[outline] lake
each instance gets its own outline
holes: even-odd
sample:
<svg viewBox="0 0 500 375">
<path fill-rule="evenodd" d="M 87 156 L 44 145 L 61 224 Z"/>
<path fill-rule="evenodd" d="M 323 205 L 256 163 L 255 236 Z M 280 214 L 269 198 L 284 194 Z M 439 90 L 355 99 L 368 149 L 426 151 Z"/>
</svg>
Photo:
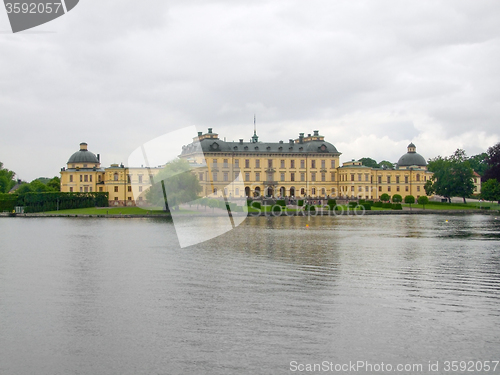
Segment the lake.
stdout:
<svg viewBox="0 0 500 375">
<path fill-rule="evenodd" d="M 492 215 L 393 215 L 349 217 L 249 217 L 237 228 L 209 241 L 181 249 L 172 222 L 162 219 L 0 218 L 0 374 L 135 374 L 250 374 L 347 373 L 345 365 L 357 364 L 357 373 L 383 373 L 382 365 L 396 373 L 472 373 L 460 365 L 475 366 L 473 372 L 500 361 L 500 219 Z M 215 225 L 216 218 L 206 218 L 206 227 Z M 456 362 L 455 372 L 446 371 L 452 360 Z M 500 373 L 500 364 L 495 370 L 482 373 Z"/>
</svg>

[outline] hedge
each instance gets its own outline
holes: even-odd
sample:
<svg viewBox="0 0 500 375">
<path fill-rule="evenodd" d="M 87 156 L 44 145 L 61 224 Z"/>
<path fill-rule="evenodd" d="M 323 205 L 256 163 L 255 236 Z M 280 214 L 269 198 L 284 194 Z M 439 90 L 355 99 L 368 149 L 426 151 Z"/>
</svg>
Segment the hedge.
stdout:
<svg viewBox="0 0 500 375">
<path fill-rule="evenodd" d="M 4 193 L 0 194 L 0 212 L 6 211 L 11 212 L 14 210 L 18 200 L 18 195 L 16 194 L 2 194 Z"/>
<path fill-rule="evenodd" d="M 371 210 L 371 206 L 372 206 L 371 204 L 364 202 L 366 203 L 361 203 L 360 205 L 364 207 L 365 210 Z"/>
<path fill-rule="evenodd" d="M 378 202 L 374 202 L 372 206 L 375 207 L 380 207 L 380 209 L 383 205 L 383 203 L 379 201 Z"/>
<path fill-rule="evenodd" d="M 60 210 L 71 209 L 94 207 L 108 207 L 108 192 L 69 193 L 55 192 L 32 192 L 21 196 L 18 203 L 24 206 L 24 212 L 29 213 Z"/>
<path fill-rule="evenodd" d="M 297 206 L 299 206 L 299 207 L 304 205 L 304 200 L 298 200 L 297 202 Z"/>
<path fill-rule="evenodd" d="M 261 203 L 257 201 L 253 201 L 250 206 L 251 207 L 257 209 L 261 209 Z"/>
<path fill-rule="evenodd" d="M 387 208 L 392 209 L 392 203 L 382 203 L 382 208 Z"/>
<path fill-rule="evenodd" d="M 394 210 L 402 210 L 402 205 L 399 203 L 395 203 L 397 204 L 392 204 L 392 207 L 390 207 Z"/>
<path fill-rule="evenodd" d="M 286 207 L 286 203 L 285 200 L 278 200 L 277 199 L 276 204 L 283 207 Z"/>
</svg>

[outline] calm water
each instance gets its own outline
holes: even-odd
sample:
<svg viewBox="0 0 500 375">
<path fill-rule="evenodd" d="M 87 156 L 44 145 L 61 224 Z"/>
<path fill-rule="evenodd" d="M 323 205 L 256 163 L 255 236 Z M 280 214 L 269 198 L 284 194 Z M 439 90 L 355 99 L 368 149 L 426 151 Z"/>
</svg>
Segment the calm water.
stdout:
<svg viewBox="0 0 500 375">
<path fill-rule="evenodd" d="M 290 362 L 305 364 L 326 361 L 342 364 L 352 361 L 367 361 L 373 364 L 424 364 L 423 371 L 413 373 L 428 373 L 428 363 L 439 361 L 439 373 L 444 373 L 444 360 L 500 361 L 500 219 L 493 216 L 430 216 L 306 218 L 299 217 L 249 218 L 235 230 L 210 241 L 180 250 L 171 222 L 148 219 L 24 219 L 0 218 L 0 374 L 293 374 Z M 372 373 L 361 368 L 358 373 Z"/>
</svg>

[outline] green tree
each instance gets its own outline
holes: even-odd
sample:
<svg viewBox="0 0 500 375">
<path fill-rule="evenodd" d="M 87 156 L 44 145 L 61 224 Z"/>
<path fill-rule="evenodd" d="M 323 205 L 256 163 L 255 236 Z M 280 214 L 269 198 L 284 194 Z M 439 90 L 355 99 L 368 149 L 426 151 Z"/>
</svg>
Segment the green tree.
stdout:
<svg viewBox="0 0 500 375">
<path fill-rule="evenodd" d="M 16 182 L 14 178 L 15 178 L 15 172 L 3 168 L 3 164 L 4 163 L 0 162 L 0 193 L 7 193 L 15 186 Z"/>
<path fill-rule="evenodd" d="M 386 194 L 388 193 L 384 193 L 380 196 L 380 200 L 384 202 L 389 202 L 391 198 L 390 195 Z"/>
<path fill-rule="evenodd" d="M 446 198 L 451 202 L 451 197 L 462 197 L 465 204 L 466 198 L 470 197 L 474 192 L 473 171 L 463 149 L 457 149 L 452 156 L 443 158 L 439 156 L 433 159 L 429 160 L 428 169 L 433 172 L 432 181 L 432 188 L 425 189 L 427 195 L 431 191 Z"/>
<path fill-rule="evenodd" d="M 392 202 L 397 203 L 401 203 L 402 201 L 402 196 L 398 194 L 394 194 L 392 198 Z"/>
<path fill-rule="evenodd" d="M 363 165 L 372 168 L 378 168 L 379 166 L 377 162 L 373 159 L 368 157 L 365 157 L 358 160 L 363 163 L 361 164 Z"/>
<path fill-rule="evenodd" d="M 469 161 L 471 168 L 481 176 L 483 176 L 485 172 L 488 168 L 487 157 L 488 159 L 488 154 L 486 153 L 482 153 L 469 157 Z"/>
<path fill-rule="evenodd" d="M 495 145 L 491 147 L 487 150 L 487 159 L 486 161 L 488 165 L 488 169 L 484 172 L 483 176 L 482 181 L 487 181 L 490 179 L 495 179 L 500 182 L 500 142 Z"/>
<path fill-rule="evenodd" d="M 60 184 L 61 182 L 59 177 L 55 176 L 47 182 L 47 186 L 55 191 L 60 191 Z"/>
<path fill-rule="evenodd" d="M 500 201 L 500 183 L 495 179 L 490 179 L 481 185 L 481 198 L 488 201 Z"/>
<path fill-rule="evenodd" d="M 189 163 L 183 159 L 176 159 L 166 164 L 165 168 L 154 177 L 154 183 L 146 193 L 146 199 L 151 203 L 163 206 L 166 211 L 170 211 L 170 205 L 175 211 L 180 204 L 189 202 L 197 199 L 198 195 L 202 190 L 202 188 L 197 177 L 190 171 Z"/>
<path fill-rule="evenodd" d="M 405 203 L 410 205 L 410 211 L 411 209 L 411 204 L 414 204 L 415 202 L 415 197 L 411 195 L 407 195 L 406 197 L 405 195 L 404 201 Z"/>
<path fill-rule="evenodd" d="M 385 161 L 382 161 L 378 164 L 380 168 L 384 168 L 384 167 L 388 169 L 394 169 L 394 163 L 392 163 L 388 161 L 384 160 Z"/>
<path fill-rule="evenodd" d="M 420 203 L 423 207 L 425 210 L 425 205 L 429 203 L 429 200 L 427 196 L 420 196 L 417 201 L 419 205 Z"/>
<path fill-rule="evenodd" d="M 424 186 L 424 190 L 425 190 L 427 196 L 432 196 L 435 192 L 434 185 L 432 181 L 433 180 L 427 180 L 427 181 Z"/>
</svg>

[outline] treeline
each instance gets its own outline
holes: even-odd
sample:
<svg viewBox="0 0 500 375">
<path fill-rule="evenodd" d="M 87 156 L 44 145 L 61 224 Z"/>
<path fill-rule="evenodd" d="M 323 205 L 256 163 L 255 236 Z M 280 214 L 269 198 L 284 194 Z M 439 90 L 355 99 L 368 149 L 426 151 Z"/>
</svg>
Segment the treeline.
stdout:
<svg viewBox="0 0 500 375">
<path fill-rule="evenodd" d="M 0 211 L 5 211 L 12 212 L 16 206 L 24 206 L 24 213 L 32 213 L 71 209 L 94 207 L 108 207 L 109 194 L 104 192 L 72 193 L 50 192 L 30 192 L 23 194 L 0 194 Z"/>
</svg>

